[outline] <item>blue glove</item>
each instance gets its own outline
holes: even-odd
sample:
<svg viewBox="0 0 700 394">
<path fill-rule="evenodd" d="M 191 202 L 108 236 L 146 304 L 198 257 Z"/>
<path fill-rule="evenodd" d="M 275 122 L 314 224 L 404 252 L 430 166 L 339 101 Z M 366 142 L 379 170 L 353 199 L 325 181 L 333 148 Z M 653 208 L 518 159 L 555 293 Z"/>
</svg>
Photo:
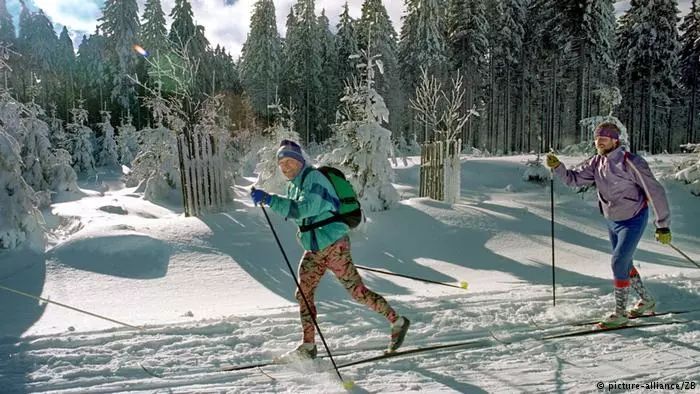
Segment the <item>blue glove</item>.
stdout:
<svg viewBox="0 0 700 394">
<path fill-rule="evenodd" d="M 271 197 L 270 194 L 266 193 L 265 191 L 258 189 L 253 189 L 251 192 L 251 197 L 255 205 L 264 204 L 269 206 L 271 201 Z"/>
</svg>

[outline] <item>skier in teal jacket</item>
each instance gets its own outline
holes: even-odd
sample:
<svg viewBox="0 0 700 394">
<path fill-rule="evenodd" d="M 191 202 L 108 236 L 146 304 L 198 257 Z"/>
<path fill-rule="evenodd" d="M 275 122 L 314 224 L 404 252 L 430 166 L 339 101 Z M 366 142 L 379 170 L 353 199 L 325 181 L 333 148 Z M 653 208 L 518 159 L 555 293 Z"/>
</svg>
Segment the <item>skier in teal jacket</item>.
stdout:
<svg viewBox="0 0 700 394">
<path fill-rule="evenodd" d="M 299 265 L 299 285 L 306 299 L 306 302 L 297 288 L 296 297 L 299 303 L 302 327 L 302 344 L 282 358 L 315 358 L 317 351 L 315 343 L 315 327 L 313 322 L 317 315 L 314 300 L 314 293 L 325 271 L 329 268 L 354 299 L 386 317 L 391 324 L 391 339 L 387 351 L 392 353 L 402 344 L 410 323 L 408 319 L 397 314 L 384 298 L 366 287 L 352 261 L 348 226 L 343 221 L 338 220 L 308 231 L 300 231 L 296 234 L 305 250 Z M 278 164 L 281 171 L 288 180 L 286 196 L 273 195 L 256 188 L 250 193 L 254 203 L 268 205 L 271 210 L 287 219 L 292 219 L 299 226 L 307 226 L 335 216 L 341 204 L 331 183 L 322 173 L 311 166 L 307 166 L 300 146 L 293 141 L 283 140 L 277 153 Z"/>
</svg>

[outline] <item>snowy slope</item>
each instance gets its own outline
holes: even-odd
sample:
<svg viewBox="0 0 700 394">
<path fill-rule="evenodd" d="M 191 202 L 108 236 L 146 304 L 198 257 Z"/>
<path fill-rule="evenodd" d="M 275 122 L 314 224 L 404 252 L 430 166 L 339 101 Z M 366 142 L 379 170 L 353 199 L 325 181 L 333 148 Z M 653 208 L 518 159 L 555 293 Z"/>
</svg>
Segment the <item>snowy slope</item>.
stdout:
<svg viewBox="0 0 700 394">
<path fill-rule="evenodd" d="M 153 206 L 113 176 L 83 185 L 85 195 L 69 197 L 53 207 L 47 222 L 56 228 L 51 249 L 42 255 L 24 251 L 0 254 L 0 285 L 42 296 L 142 328 L 137 330 L 0 290 L 0 392 L 343 392 L 327 358 L 303 365 L 276 366 L 231 373 L 218 372 L 218 366 L 265 361 L 296 345 L 300 337 L 293 282 L 260 209 L 252 207 L 243 188 L 230 211 L 201 218 L 185 218 L 177 207 Z M 454 206 L 415 197 L 418 180 L 417 158 L 395 169 L 401 202 L 390 211 L 371 214 L 368 223 L 352 235 L 354 259 L 360 265 L 451 283 L 470 282 L 467 291 L 363 271 L 367 286 L 386 296 L 393 306 L 413 321 L 404 347 L 473 339 L 475 345 L 341 369 L 342 377 L 356 381 L 355 392 L 596 391 L 595 382 L 700 382 L 698 313 L 648 319 L 658 321 L 690 319 L 690 323 L 626 330 L 602 335 L 547 341 L 538 340 L 543 334 L 563 332 L 562 322 L 600 316 L 613 307 L 607 235 L 592 192 L 582 197 L 556 181 L 556 252 L 557 306 L 552 308 L 549 186 L 522 182 L 525 156 L 504 158 L 465 158 L 462 165 L 462 201 Z M 353 302 L 330 275 L 325 276 L 317 295 L 321 326 L 332 350 L 380 348 L 386 345 L 389 325 L 380 317 Z M 649 226 L 635 260 L 648 286 L 660 301 L 659 310 L 698 308 L 700 271 L 668 248 L 655 243 Z M 674 243 L 697 261 L 700 255 L 700 203 L 681 186 L 665 181 L 673 212 Z M 291 224 L 270 216 L 294 267 L 301 252 Z M 671 167 L 678 156 L 657 156 L 649 161 L 655 171 Z M 335 357 L 338 363 L 380 353 L 376 350 Z M 144 373 L 138 363 L 165 377 L 157 378 Z M 564 158 L 565 164 L 575 164 L 583 158 Z"/>
</svg>

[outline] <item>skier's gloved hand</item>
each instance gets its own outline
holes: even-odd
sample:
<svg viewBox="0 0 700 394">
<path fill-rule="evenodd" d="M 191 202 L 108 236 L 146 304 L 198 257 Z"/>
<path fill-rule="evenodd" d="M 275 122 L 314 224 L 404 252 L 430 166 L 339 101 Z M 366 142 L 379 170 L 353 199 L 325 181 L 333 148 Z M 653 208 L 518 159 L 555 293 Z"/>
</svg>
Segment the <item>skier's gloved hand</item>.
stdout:
<svg viewBox="0 0 700 394">
<path fill-rule="evenodd" d="M 672 237 L 671 232 L 669 228 L 663 227 L 665 228 L 657 228 L 655 233 L 655 237 L 657 241 L 665 245 L 671 243 Z"/>
<path fill-rule="evenodd" d="M 553 169 L 558 167 L 560 164 L 560 162 L 556 155 L 552 153 L 547 153 L 546 158 L 546 164 L 548 167 Z"/>
<path fill-rule="evenodd" d="M 271 199 L 271 195 L 262 190 L 258 189 L 253 189 L 251 192 L 251 197 L 255 205 L 264 204 L 269 206 Z"/>
</svg>

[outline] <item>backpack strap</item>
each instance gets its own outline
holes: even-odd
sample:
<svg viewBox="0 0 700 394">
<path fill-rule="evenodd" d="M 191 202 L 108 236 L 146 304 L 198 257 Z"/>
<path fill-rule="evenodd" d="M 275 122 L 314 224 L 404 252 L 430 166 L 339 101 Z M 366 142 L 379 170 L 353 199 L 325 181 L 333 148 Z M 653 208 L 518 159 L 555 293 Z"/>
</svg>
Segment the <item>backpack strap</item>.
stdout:
<svg viewBox="0 0 700 394">
<path fill-rule="evenodd" d="M 306 178 L 308 174 L 312 171 L 316 169 L 315 167 L 311 166 L 305 168 L 302 174 L 300 185 L 300 188 L 303 189 L 303 186 Z M 299 227 L 306 226 L 306 222 L 307 220 L 305 217 L 302 221 L 302 226 Z"/>
<path fill-rule="evenodd" d="M 334 216 L 325 219 L 318 222 L 315 222 L 309 225 L 303 225 L 299 226 L 299 232 L 307 232 L 334 222 L 342 221 L 342 215 L 331 211 Z"/>
<path fill-rule="evenodd" d="M 307 176 L 311 171 L 316 170 L 316 168 L 312 166 L 310 166 L 305 168 L 302 174 L 301 182 L 300 183 L 300 187 L 303 188 L 304 182 Z"/>
</svg>

